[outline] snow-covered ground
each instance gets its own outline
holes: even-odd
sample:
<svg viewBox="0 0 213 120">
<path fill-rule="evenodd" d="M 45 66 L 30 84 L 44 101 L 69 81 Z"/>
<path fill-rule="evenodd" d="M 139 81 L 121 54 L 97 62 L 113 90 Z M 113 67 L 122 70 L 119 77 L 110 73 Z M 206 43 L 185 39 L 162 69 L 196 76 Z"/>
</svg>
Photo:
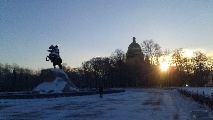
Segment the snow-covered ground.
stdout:
<svg viewBox="0 0 213 120">
<path fill-rule="evenodd" d="M 180 94 L 179 94 L 177 90 L 150 89 L 126 89 L 126 92 L 121 93 L 107 94 L 102 97 L 104 98 L 99 98 L 99 95 L 78 96 L 72 97 L 44 99 L 17 99 L 13 100 L 1 99 L 0 102 L 0 119 L 72 119 L 76 120 L 81 119 L 109 120 L 127 120 L 131 119 L 138 120 L 181 120 L 190 119 L 190 111 L 195 110 L 207 110 L 204 106 L 199 104 Z"/>
<path fill-rule="evenodd" d="M 211 96 L 211 93 L 213 93 L 213 87 L 182 87 L 182 89 L 189 91 L 193 93 L 197 93 L 198 91 L 198 94 L 203 94 L 203 93 L 208 96 Z"/>
</svg>

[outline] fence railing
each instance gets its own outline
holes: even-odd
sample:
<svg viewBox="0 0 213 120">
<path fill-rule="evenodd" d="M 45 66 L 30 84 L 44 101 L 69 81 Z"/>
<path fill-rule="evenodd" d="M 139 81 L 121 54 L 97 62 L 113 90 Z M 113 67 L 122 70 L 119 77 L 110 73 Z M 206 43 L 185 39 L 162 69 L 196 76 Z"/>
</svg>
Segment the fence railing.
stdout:
<svg viewBox="0 0 213 120">
<path fill-rule="evenodd" d="M 0 94 L 0 99 L 29 99 L 50 98 L 68 97 L 73 96 L 78 96 L 93 95 L 98 94 L 100 93 L 96 90 L 94 91 L 81 91 L 77 92 L 61 93 L 57 93 L 45 94 L 41 94 L 25 93 L 22 94 L 18 93 L 14 93 L 4 94 Z M 104 89 L 103 94 L 107 94 L 116 93 L 125 92 L 125 89 L 122 89 L 118 90 L 105 90 Z"/>
<path fill-rule="evenodd" d="M 199 94 L 197 90 L 197 92 L 187 91 L 187 89 L 183 89 L 181 88 L 177 90 L 179 91 L 179 92 L 184 95 L 191 98 L 192 99 L 197 102 L 201 104 L 209 106 L 212 111 L 213 109 L 213 93 L 211 93 L 211 96 L 207 95 L 205 95 L 204 91 L 203 94 Z"/>
</svg>

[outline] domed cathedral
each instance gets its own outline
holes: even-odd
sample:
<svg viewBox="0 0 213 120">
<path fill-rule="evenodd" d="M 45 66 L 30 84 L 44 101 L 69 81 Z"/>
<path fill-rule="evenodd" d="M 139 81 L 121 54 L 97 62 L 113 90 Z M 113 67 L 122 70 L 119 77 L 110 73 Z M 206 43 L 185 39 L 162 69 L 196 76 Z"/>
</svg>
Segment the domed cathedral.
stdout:
<svg viewBox="0 0 213 120">
<path fill-rule="evenodd" d="M 137 38 L 133 37 L 133 42 L 129 45 L 128 50 L 126 54 L 126 63 L 129 64 L 134 64 L 139 63 L 143 61 L 144 61 L 144 55 L 139 44 L 137 42 L 136 44 L 136 39 Z"/>
</svg>

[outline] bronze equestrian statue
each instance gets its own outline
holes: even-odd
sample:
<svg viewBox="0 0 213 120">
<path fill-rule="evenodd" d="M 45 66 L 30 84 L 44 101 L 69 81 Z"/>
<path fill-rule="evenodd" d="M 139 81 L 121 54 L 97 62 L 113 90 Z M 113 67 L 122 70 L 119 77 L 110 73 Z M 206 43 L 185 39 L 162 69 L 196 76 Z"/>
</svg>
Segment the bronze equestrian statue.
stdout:
<svg viewBox="0 0 213 120">
<path fill-rule="evenodd" d="M 54 67 L 55 69 L 57 64 L 61 70 L 62 68 L 62 64 L 61 66 L 62 60 L 59 54 L 59 50 L 57 45 L 55 46 L 52 45 L 48 48 L 50 49 L 46 51 L 50 52 L 49 56 L 46 57 L 46 61 L 49 61 L 50 60 L 53 64 Z"/>
</svg>

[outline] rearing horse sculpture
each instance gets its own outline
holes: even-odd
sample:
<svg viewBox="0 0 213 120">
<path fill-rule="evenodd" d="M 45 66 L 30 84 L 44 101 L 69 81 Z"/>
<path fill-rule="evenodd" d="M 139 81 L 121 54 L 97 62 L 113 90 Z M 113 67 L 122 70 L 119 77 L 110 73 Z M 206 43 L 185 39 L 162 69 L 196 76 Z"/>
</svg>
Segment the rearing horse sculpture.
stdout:
<svg viewBox="0 0 213 120">
<path fill-rule="evenodd" d="M 52 50 L 48 50 L 46 51 L 50 52 L 49 56 L 46 57 L 46 61 L 50 61 L 49 60 L 53 63 L 53 65 L 55 69 L 57 64 L 61 70 L 62 68 L 62 64 L 61 66 L 62 60 L 60 57 L 61 56 L 57 56 L 54 54 L 52 54 L 53 50 L 52 48 Z"/>
</svg>

